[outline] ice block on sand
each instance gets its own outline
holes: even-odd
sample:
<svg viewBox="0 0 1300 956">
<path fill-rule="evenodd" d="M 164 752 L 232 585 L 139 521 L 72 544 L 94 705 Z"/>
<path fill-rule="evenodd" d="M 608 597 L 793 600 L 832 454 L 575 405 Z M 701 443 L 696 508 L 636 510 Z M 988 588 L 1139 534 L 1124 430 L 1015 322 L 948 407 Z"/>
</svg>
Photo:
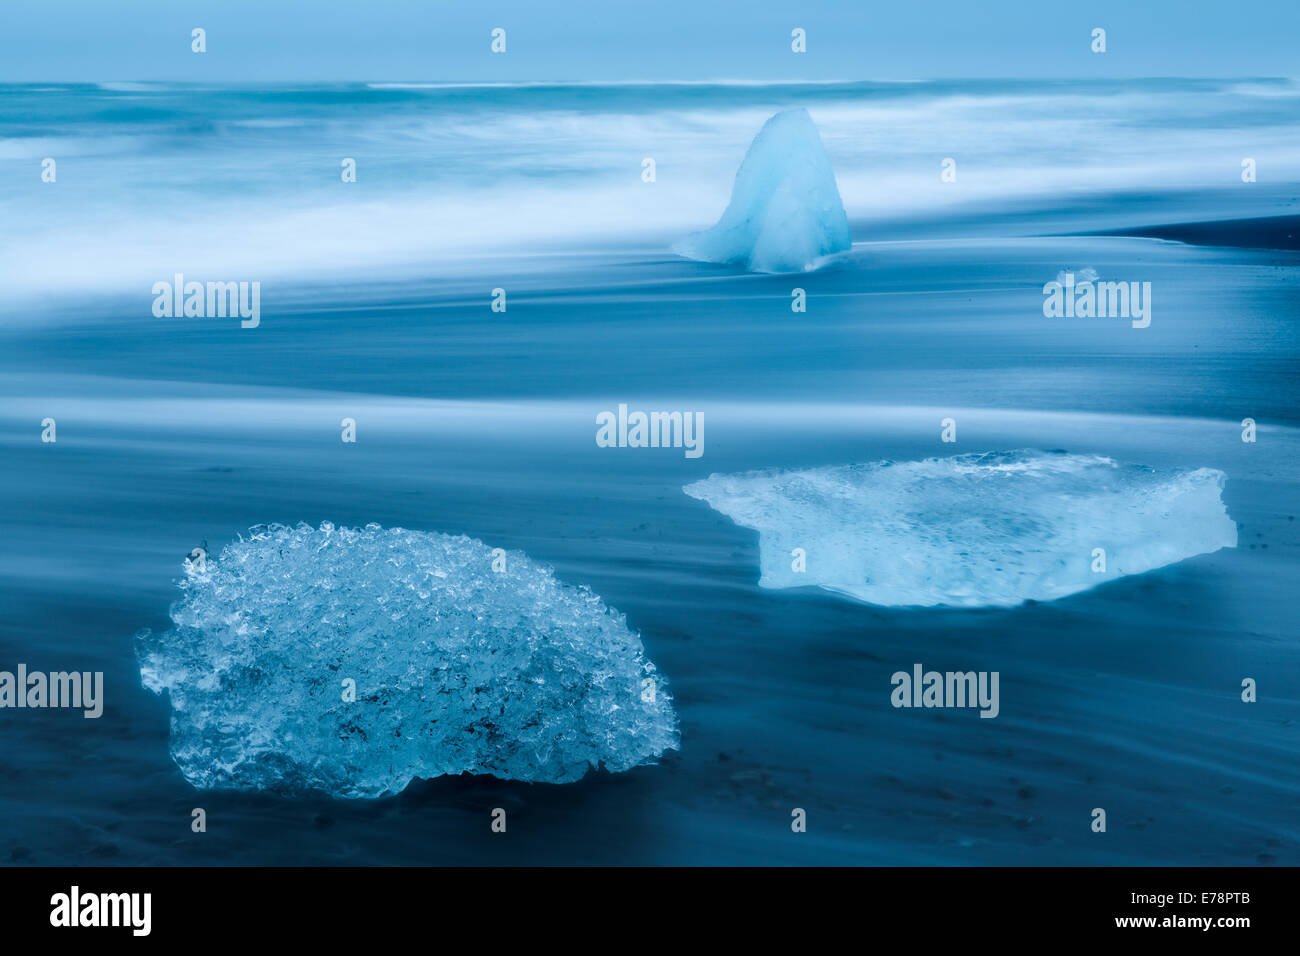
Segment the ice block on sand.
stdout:
<svg viewBox="0 0 1300 956">
<path fill-rule="evenodd" d="M 737 173 L 729 205 L 715 227 L 680 240 L 672 248 L 679 255 L 705 261 L 740 265 L 750 271 L 769 273 L 801 272 L 812 268 L 819 257 L 851 248 L 848 222 L 831 165 L 819 133 L 806 109 L 799 108 L 778 113 L 768 120 L 753 141 Z"/>
<path fill-rule="evenodd" d="M 761 586 L 771 588 L 815 586 L 871 604 L 897 606 L 1011 607 L 1029 600 L 1048 601 L 1236 544 L 1237 530 L 1220 497 L 1226 475 L 1210 468 L 1160 471 L 1099 456 L 1031 451 L 1013 451 L 899 462 L 886 461 L 794 471 L 766 471 L 710 476 L 683 489 L 741 525 L 759 531 Z"/>
<path fill-rule="evenodd" d="M 137 635 L 137 654 L 144 686 L 171 698 L 171 754 L 188 782 L 200 788 L 286 791 L 318 790 L 342 797 L 372 797 L 399 792 L 414 778 L 466 773 L 551 783 L 573 782 L 595 767 L 619 772 L 653 760 L 678 743 L 677 720 L 663 682 L 624 619 L 589 590 L 564 584 L 520 552 L 495 551 L 468 537 L 369 526 L 356 530 L 325 524 L 257 527 L 200 567 L 190 564 L 171 614 L 174 630 Z"/>
</svg>

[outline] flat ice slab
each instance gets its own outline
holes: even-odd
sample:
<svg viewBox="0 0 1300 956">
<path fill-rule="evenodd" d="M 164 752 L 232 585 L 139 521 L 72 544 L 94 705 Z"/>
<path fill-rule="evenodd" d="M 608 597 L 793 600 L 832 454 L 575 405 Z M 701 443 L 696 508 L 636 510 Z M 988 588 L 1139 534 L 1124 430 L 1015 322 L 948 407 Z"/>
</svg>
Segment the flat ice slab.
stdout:
<svg viewBox="0 0 1300 956">
<path fill-rule="evenodd" d="M 684 491 L 759 534 L 762 587 L 773 588 L 816 586 L 879 606 L 1011 607 L 1028 600 L 1046 601 L 1083 591 L 1114 578 L 1141 573 L 1237 543 L 1237 531 L 1220 497 L 1226 475 L 1214 469 L 1163 472 L 1098 456 L 1015 451 L 896 463 L 888 461 L 796 471 L 762 471 L 710 477 L 685 486 Z M 798 548 L 803 550 L 806 570 L 797 572 Z"/>
<path fill-rule="evenodd" d="M 137 635 L 137 653 L 144 686 L 171 698 L 171 753 L 187 781 L 200 788 L 296 791 L 315 789 L 343 797 L 371 797 L 400 792 L 413 778 L 465 773 L 556 783 L 575 781 L 595 766 L 618 772 L 651 761 L 679 743 L 676 718 L 662 681 L 626 621 L 587 589 L 564 585 L 520 552 L 498 553 L 469 538 L 369 526 L 355 530 L 327 524 L 256 527 L 201 568 L 188 564 L 168 633 Z"/>
<path fill-rule="evenodd" d="M 720 263 L 737 264 L 753 272 L 786 273 L 810 270 L 819 257 L 851 248 L 848 221 L 829 159 L 817 128 L 805 108 L 779 112 L 768 120 L 753 141 L 737 173 L 729 206 L 713 228 L 684 238 L 673 246 L 673 251 L 685 257 Z"/>
</svg>

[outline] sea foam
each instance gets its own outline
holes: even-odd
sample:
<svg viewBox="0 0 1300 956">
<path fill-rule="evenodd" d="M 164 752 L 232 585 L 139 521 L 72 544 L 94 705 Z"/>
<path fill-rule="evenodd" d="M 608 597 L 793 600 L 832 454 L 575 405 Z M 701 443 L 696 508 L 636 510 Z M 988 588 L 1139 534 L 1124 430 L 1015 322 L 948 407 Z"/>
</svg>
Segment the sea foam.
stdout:
<svg viewBox="0 0 1300 956">
<path fill-rule="evenodd" d="M 476 539 L 369 525 L 357 530 L 324 525 L 258 526 L 200 566 L 188 562 L 180 599 L 170 610 L 175 629 L 136 636 L 142 684 L 171 698 L 171 754 L 188 782 L 199 788 L 297 791 L 315 789 L 343 797 L 372 797 L 399 792 L 413 779 L 464 773 L 555 783 L 575 781 L 594 767 L 619 772 L 653 760 L 678 744 L 677 720 L 663 682 L 623 618 L 587 589 L 563 584 L 520 552 L 494 552 Z"/>
<path fill-rule="evenodd" d="M 738 264 L 751 271 L 773 273 L 799 272 L 813 267 L 819 257 L 851 248 L 848 221 L 829 159 L 819 133 L 806 108 L 779 112 L 768 120 L 753 141 L 737 173 L 729 205 L 715 227 L 680 240 L 672 249 L 680 255 L 712 262 Z"/>
<path fill-rule="evenodd" d="M 1089 589 L 1105 581 L 1150 570 L 1236 544 L 1236 529 L 1220 497 L 1226 475 L 1214 469 L 1163 472 L 1098 456 L 1018 451 L 903 462 L 888 461 L 797 471 L 765 471 L 713 476 L 686 486 L 683 491 L 760 534 L 761 586 L 768 588 L 816 586 L 872 604 L 898 606 L 1010 607 L 1028 600 L 1047 601 Z M 797 570 L 801 548 L 807 570 Z"/>
</svg>

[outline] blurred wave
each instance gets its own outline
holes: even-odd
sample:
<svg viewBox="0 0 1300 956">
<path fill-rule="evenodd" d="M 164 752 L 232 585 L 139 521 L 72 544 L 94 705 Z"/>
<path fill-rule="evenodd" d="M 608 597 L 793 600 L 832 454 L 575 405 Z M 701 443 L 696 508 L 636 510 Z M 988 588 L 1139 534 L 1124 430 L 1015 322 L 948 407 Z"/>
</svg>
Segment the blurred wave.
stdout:
<svg viewBox="0 0 1300 956">
<path fill-rule="evenodd" d="M 1002 220 L 1092 201 L 1096 229 L 1132 226 L 1129 204 L 1114 198 L 1127 191 L 1145 196 L 1156 222 L 1217 218 L 1230 204 L 1234 217 L 1294 210 L 1300 151 L 1295 125 L 1300 89 L 1293 80 L 1150 80 L 1077 82 L 470 84 L 353 84 L 261 89 L 145 83 L 4 86 L 0 106 L 0 200 L 7 212 L 0 256 L 10 294 L 137 288 L 176 271 L 251 278 L 457 274 L 493 271 L 492 255 L 610 246 L 662 249 L 683 232 L 709 225 L 725 206 L 737 165 L 757 129 L 775 110 L 805 105 L 820 127 L 857 240 L 900 238 L 920 220 Z M 1243 141 L 1258 164 L 1260 181 L 1244 191 L 1239 176 Z M 56 186 L 41 182 L 40 164 L 46 156 L 58 161 Z M 342 184 L 339 165 L 345 156 L 357 160 L 357 183 Z M 939 163 L 956 159 L 957 182 L 942 183 Z M 657 160 L 656 182 L 641 181 L 645 157 Z"/>
</svg>

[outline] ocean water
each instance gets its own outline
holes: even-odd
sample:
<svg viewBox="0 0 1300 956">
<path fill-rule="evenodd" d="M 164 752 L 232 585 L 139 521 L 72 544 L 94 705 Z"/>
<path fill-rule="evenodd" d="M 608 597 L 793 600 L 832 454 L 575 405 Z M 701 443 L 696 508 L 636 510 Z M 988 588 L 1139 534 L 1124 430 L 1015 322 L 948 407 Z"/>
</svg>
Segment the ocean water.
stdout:
<svg viewBox="0 0 1300 956">
<path fill-rule="evenodd" d="M 1300 215 L 1300 85 L 1254 79 L 1052 83 L 479 85 L 397 84 L 264 88 L 122 84 L 0 87 L 0 668 L 104 670 L 105 713 L 0 711 L 0 863 L 1298 864 L 1300 661 L 1293 590 L 1300 567 L 1299 251 L 1259 234 L 1247 220 Z M 378 801 L 193 790 L 168 755 L 168 703 L 141 687 L 132 635 L 165 629 L 186 554 L 274 520 L 459 533 L 523 553 L 622 612 L 671 687 L 682 747 L 659 764 L 561 786 L 442 776 Z M 1025 448 L 1100 455 L 1162 469 L 1219 468 L 1239 544 L 1056 601 L 995 609 L 881 607 L 810 589 L 760 589 L 758 537 L 680 490 L 714 473 L 793 469 Z M 751 138 L 774 111 L 804 106 L 819 126 L 851 224 L 853 250 L 799 276 L 753 275 L 672 255 L 672 241 L 716 222 Z M 1151 282 L 1151 321 L 1045 318 L 1043 283 L 1088 268 L 1103 280 Z M 1000 672 L 1001 713 L 891 707 L 891 675 L 913 667 Z M 597 447 L 595 415 L 621 405 L 702 413 L 705 451 Z M 261 321 L 155 317 L 153 284 L 179 273 L 198 281 L 259 281 Z M 1181 223 L 1215 223 L 1197 245 L 1152 238 Z M 495 807 L 509 812 L 508 834 L 490 832 Z M 1258 703 L 1241 702 L 1242 679 L 1258 682 Z M 208 832 L 190 831 L 193 808 L 207 810 Z M 807 833 L 791 832 L 792 809 L 807 811 Z M 340 181 L 342 159 L 356 159 L 357 182 Z M 1107 809 L 1107 833 L 1090 830 L 1095 807 Z M 57 421 L 57 443 L 40 441 L 44 418 Z M 56 159 L 57 182 L 40 181 L 44 158 Z M 356 421 L 357 442 L 340 441 L 342 419 Z M 1242 182 L 1242 159 L 1255 159 L 1258 181 Z M 807 311 L 791 311 L 793 287 L 807 292 Z M 1242 419 L 1257 422 L 1258 441 L 1242 442 Z M 945 418 L 956 421 L 956 443 L 940 441 Z"/>
</svg>

